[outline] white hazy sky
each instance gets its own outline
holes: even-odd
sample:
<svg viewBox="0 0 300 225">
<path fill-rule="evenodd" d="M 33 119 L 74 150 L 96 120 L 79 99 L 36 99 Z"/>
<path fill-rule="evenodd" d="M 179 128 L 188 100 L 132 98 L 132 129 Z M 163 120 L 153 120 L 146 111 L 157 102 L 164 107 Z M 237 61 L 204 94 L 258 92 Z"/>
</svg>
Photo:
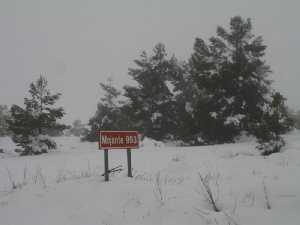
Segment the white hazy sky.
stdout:
<svg viewBox="0 0 300 225">
<path fill-rule="evenodd" d="M 105 81 L 109 76 L 113 76 L 116 85 L 121 86 L 129 82 L 127 72 L 129 67 L 133 66 L 133 60 L 139 57 L 142 50 L 150 52 L 156 43 L 161 42 L 165 44 L 169 53 L 174 54 L 181 60 L 187 60 L 192 50 L 193 42 L 196 37 L 207 38 L 215 34 L 217 25 L 228 27 L 230 17 L 237 15 L 251 18 L 254 28 L 254 34 L 263 36 L 266 45 L 268 46 L 266 60 L 274 72 L 271 78 L 276 82 L 272 85 L 288 98 L 288 105 L 295 110 L 300 110 L 300 74 L 299 60 L 300 44 L 299 17 L 300 1 L 296 0 L 152 0 L 23 0 L 0 0 L 0 104 L 23 104 L 23 99 L 27 95 L 30 83 L 36 79 L 42 72 L 48 79 L 50 89 L 63 94 L 59 104 L 63 105 L 67 113 L 65 120 L 68 124 L 78 118 L 86 122 L 95 112 L 97 103 L 102 95 L 98 83 Z"/>
</svg>

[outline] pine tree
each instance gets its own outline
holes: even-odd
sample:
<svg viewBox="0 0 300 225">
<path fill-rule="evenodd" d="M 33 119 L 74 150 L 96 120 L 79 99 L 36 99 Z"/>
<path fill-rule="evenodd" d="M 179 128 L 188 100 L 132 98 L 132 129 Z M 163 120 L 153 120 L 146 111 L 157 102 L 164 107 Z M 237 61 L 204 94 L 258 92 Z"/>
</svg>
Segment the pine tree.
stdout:
<svg viewBox="0 0 300 225">
<path fill-rule="evenodd" d="M 86 136 L 88 132 L 87 128 L 85 126 L 82 122 L 81 120 L 77 119 L 72 123 L 72 125 L 69 131 L 70 133 L 71 134 L 78 137 L 82 136 Z"/>
<path fill-rule="evenodd" d="M 135 128 L 141 132 L 145 136 L 158 140 L 162 140 L 171 138 L 176 128 L 174 120 L 174 115 L 176 103 L 172 92 L 173 86 L 171 77 L 175 72 L 173 65 L 174 58 L 168 59 L 164 45 L 160 43 L 153 48 L 153 55 L 149 57 L 146 52 L 143 52 L 140 59 L 134 61 L 137 67 L 137 68 L 129 68 L 129 75 L 139 84 L 136 86 L 125 86 L 125 96 L 129 99 L 128 112 L 133 121 Z"/>
<path fill-rule="evenodd" d="M 292 110 L 290 108 L 288 114 L 290 118 L 292 118 L 293 123 L 296 129 L 300 129 L 300 111 L 295 112 Z"/>
<path fill-rule="evenodd" d="M 173 85 L 172 90 L 172 96 L 173 94 L 172 103 L 173 108 L 172 117 L 172 124 L 174 129 L 170 132 L 173 136 L 173 140 L 179 141 L 184 145 L 198 145 L 202 143 L 202 141 L 198 136 L 197 130 L 198 131 L 195 121 L 197 120 L 192 102 L 191 100 L 195 97 L 194 83 L 189 75 L 189 65 L 185 62 L 180 62 L 174 57 L 170 60 L 172 72 L 169 76 L 169 81 Z"/>
<path fill-rule="evenodd" d="M 191 74 L 192 78 L 197 85 L 198 96 L 196 105 L 199 107 L 198 113 L 201 118 L 199 122 L 199 127 L 204 127 L 204 135 L 209 142 L 214 141 L 220 142 L 233 141 L 234 137 L 239 134 L 242 130 L 246 130 L 253 134 L 252 125 L 260 121 L 263 113 L 263 107 L 267 103 L 266 99 L 271 90 L 268 76 L 271 72 L 269 66 L 265 64 L 263 57 L 266 49 L 261 36 L 255 37 L 252 33 L 252 25 L 250 19 L 244 20 L 237 15 L 230 20 L 230 30 L 228 31 L 221 27 L 217 27 L 217 37 L 210 38 L 208 46 L 202 39 L 197 38 L 194 45 L 194 52 L 190 60 Z"/>
<path fill-rule="evenodd" d="M 97 110 L 94 116 L 90 119 L 88 124 L 91 128 L 84 139 L 90 141 L 97 141 L 98 139 L 97 132 L 103 130 L 130 130 L 131 123 L 129 119 L 128 114 L 126 111 L 126 105 L 120 100 L 121 92 L 113 86 L 113 81 L 110 77 L 106 83 L 100 83 L 100 87 L 104 92 L 104 98 L 103 96 L 97 106 Z"/>
<path fill-rule="evenodd" d="M 284 99 L 279 93 L 273 95 L 274 91 L 271 87 L 271 82 L 268 77 L 271 72 L 270 67 L 265 64 L 264 58 L 266 47 L 261 36 L 256 36 L 252 34 L 252 24 L 250 19 L 244 20 L 239 15 L 230 19 L 230 29 L 228 30 L 222 27 L 217 27 L 217 37 L 213 37 L 209 39 L 209 44 L 206 44 L 204 40 L 197 38 L 194 45 L 194 51 L 189 61 L 190 75 L 192 81 L 195 85 L 191 87 L 194 93 L 191 104 L 194 112 L 199 133 L 206 143 L 217 143 L 232 142 L 236 136 L 245 131 L 256 136 L 260 144 L 259 149 L 269 142 L 277 141 L 281 139 L 279 131 L 286 132 L 291 126 L 290 122 L 285 122 L 279 115 L 286 117 L 287 113 L 285 112 Z M 280 145 L 279 149 L 283 146 L 284 142 Z M 277 114 L 271 114 L 275 110 Z"/>
<path fill-rule="evenodd" d="M 9 135 L 8 125 L 7 120 L 9 120 L 10 116 L 9 110 L 7 106 L 5 105 L 0 105 L 0 137 L 3 136 Z"/>
<path fill-rule="evenodd" d="M 38 154 L 48 152 L 49 149 L 56 149 L 56 143 L 48 137 L 47 132 L 52 129 L 56 129 L 60 130 L 65 128 L 65 126 L 57 123 L 57 120 L 62 118 L 64 114 L 64 111 L 62 107 L 55 108 L 54 105 L 61 95 L 60 93 L 55 94 L 51 94 L 48 88 L 48 83 L 45 77 L 40 76 L 35 83 L 31 83 L 29 91 L 31 98 L 24 98 L 25 109 L 14 104 L 11 108 L 11 120 L 8 121 L 10 130 L 13 132 L 13 139 L 17 144 L 23 148 L 23 155 L 34 154 Z"/>
<path fill-rule="evenodd" d="M 197 38 L 194 45 L 194 52 L 189 61 L 191 83 L 194 83 L 191 87 L 192 97 L 189 102 L 193 110 L 196 125 L 198 129 L 195 135 L 197 139 L 202 140 L 203 144 L 211 144 L 228 142 L 232 142 L 238 132 L 238 128 L 232 124 L 227 124 L 226 122 L 227 118 L 234 116 L 233 107 L 231 106 L 234 94 L 230 93 L 233 80 L 232 76 L 227 75 L 228 60 L 225 53 L 225 44 L 219 39 L 211 38 L 211 44 L 207 45 L 202 39 Z"/>
<path fill-rule="evenodd" d="M 261 121 L 257 126 L 255 130 L 255 135 L 258 139 L 259 144 L 257 147 L 261 152 L 262 155 L 269 155 L 273 153 L 279 152 L 285 144 L 285 142 L 281 135 L 284 134 L 292 129 L 294 125 L 292 118 L 290 118 L 286 105 L 284 103 L 286 99 L 278 92 L 274 92 L 271 97 L 271 100 L 267 106 L 265 107 Z"/>
</svg>

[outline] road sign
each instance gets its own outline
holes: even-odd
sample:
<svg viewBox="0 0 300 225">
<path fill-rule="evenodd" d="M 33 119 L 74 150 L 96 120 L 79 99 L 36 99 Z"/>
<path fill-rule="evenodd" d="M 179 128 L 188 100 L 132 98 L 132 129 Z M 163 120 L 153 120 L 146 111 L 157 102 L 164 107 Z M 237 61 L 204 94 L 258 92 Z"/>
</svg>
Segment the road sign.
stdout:
<svg viewBox="0 0 300 225">
<path fill-rule="evenodd" d="M 105 181 L 109 181 L 109 175 L 108 154 L 108 150 L 111 149 L 126 149 L 127 151 L 127 157 L 128 173 L 128 177 L 134 177 L 132 176 L 131 155 L 131 149 L 135 148 L 139 148 L 139 144 L 138 133 L 137 131 L 101 131 L 96 133 L 99 135 L 99 149 L 103 149 L 104 151 L 104 165 L 105 173 L 104 171 Z"/>
<path fill-rule="evenodd" d="M 102 149 L 131 149 L 138 148 L 139 146 L 138 132 L 136 131 L 100 131 L 99 144 L 99 148 Z"/>
</svg>

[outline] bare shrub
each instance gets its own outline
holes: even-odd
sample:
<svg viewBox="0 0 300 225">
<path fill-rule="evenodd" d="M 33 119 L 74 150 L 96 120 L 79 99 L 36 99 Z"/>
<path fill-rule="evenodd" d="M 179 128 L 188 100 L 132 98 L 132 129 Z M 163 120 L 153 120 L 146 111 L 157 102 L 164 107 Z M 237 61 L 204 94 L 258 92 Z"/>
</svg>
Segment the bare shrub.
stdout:
<svg viewBox="0 0 300 225">
<path fill-rule="evenodd" d="M 24 186 L 27 185 L 27 170 L 28 172 L 26 165 L 23 170 L 23 181 L 17 181 L 13 176 L 11 171 L 6 167 L 6 169 L 10 183 L 11 183 L 11 189 L 13 190 L 20 189 Z"/>
<path fill-rule="evenodd" d="M 248 207 L 252 207 L 254 206 L 256 197 L 254 192 L 252 191 L 248 191 L 244 196 L 242 199 L 242 203 L 246 206 Z"/>
<path fill-rule="evenodd" d="M 23 186 L 27 185 L 28 181 L 27 183 L 28 174 L 27 176 L 28 172 L 27 166 L 25 166 L 23 170 L 23 183 L 22 181 Z"/>
<path fill-rule="evenodd" d="M 178 162 L 182 160 L 181 157 L 182 156 L 177 155 L 173 155 L 171 159 L 172 162 Z"/>
<path fill-rule="evenodd" d="M 269 196 L 268 190 L 266 186 L 264 180 L 263 183 L 263 189 L 265 201 L 266 207 L 269 211 L 271 208 L 271 206 Z"/>
<path fill-rule="evenodd" d="M 221 210 L 219 206 L 217 204 L 217 198 L 213 192 L 210 183 L 212 177 L 211 174 L 208 174 L 204 177 L 202 176 L 200 172 L 198 174 L 202 185 L 203 187 L 204 195 L 206 202 L 210 203 L 209 204 L 215 212 L 220 212 Z M 217 181 L 216 184 L 218 192 L 219 192 L 219 184 Z"/>
<path fill-rule="evenodd" d="M 136 172 L 134 176 L 134 179 L 140 181 L 148 182 L 151 183 L 153 182 L 153 178 L 151 174 L 147 172 L 142 172 L 140 173 Z"/>
<path fill-rule="evenodd" d="M 163 189 L 162 184 L 161 176 L 160 172 L 161 171 L 157 172 L 154 180 L 154 187 L 153 191 L 155 199 L 161 204 L 159 205 L 164 205 L 166 200 L 166 195 Z"/>
<path fill-rule="evenodd" d="M 57 175 L 56 178 L 56 183 L 61 183 L 67 180 L 67 176 L 64 170 L 62 169 L 60 170 L 59 170 Z"/>
<path fill-rule="evenodd" d="M 34 176 L 33 175 L 33 180 L 35 184 L 40 183 L 38 184 L 42 185 L 43 188 L 46 188 L 47 186 L 46 182 L 46 178 L 43 173 L 42 170 L 42 169 L 39 165 L 36 169 L 36 172 Z"/>
<path fill-rule="evenodd" d="M 90 162 L 88 159 L 87 164 L 87 169 L 86 170 L 82 170 L 80 173 L 80 178 L 87 178 L 92 176 L 91 165 L 90 167 Z"/>
<path fill-rule="evenodd" d="M 206 224 L 210 224 L 221 225 L 225 224 L 228 225 L 238 225 L 238 224 L 232 215 L 236 213 L 238 205 L 237 203 L 237 199 L 235 197 L 234 201 L 233 208 L 228 212 L 221 208 L 219 201 L 220 186 L 219 184 L 220 174 L 213 175 L 209 173 L 203 177 L 201 173 L 199 172 L 198 174 L 200 179 L 201 185 L 203 192 L 200 194 L 204 195 L 205 201 L 208 203 L 212 210 L 203 210 L 199 208 L 194 207 L 195 211 L 195 213 L 201 217 Z"/>
<path fill-rule="evenodd" d="M 14 190 L 18 188 L 18 187 L 15 180 L 14 179 L 10 170 L 6 167 L 6 170 L 8 174 L 9 182 L 10 180 L 12 190 Z"/>
</svg>

